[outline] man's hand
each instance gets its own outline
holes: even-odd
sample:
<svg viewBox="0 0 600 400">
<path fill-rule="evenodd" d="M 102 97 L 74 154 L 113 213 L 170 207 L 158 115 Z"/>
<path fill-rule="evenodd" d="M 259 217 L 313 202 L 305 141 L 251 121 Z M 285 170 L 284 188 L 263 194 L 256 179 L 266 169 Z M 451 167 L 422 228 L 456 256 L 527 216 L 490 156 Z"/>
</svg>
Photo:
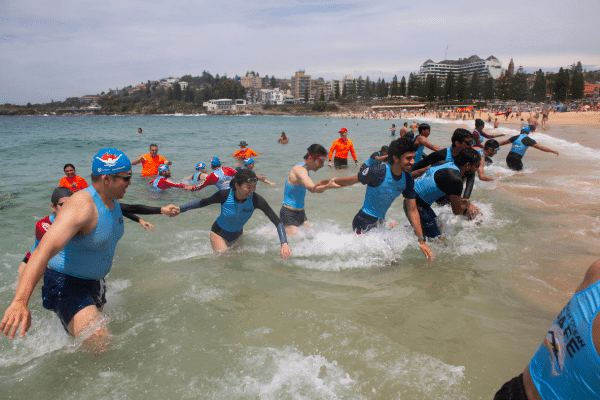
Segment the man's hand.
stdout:
<svg viewBox="0 0 600 400">
<path fill-rule="evenodd" d="M 283 259 L 287 259 L 290 257 L 291 253 L 291 251 L 287 243 L 283 243 L 281 246 L 281 250 L 280 252 L 281 256 Z"/>
<path fill-rule="evenodd" d="M 169 205 L 165 207 L 161 207 L 161 213 L 169 216 L 170 217 L 174 217 L 180 214 L 180 209 L 179 207 L 172 204 Z"/>
<path fill-rule="evenodd" d="M 420 246 L 421 250 L 427 259 L 433 259 L 433 253 L 428 246 L 425 241 L 419 241 Z"/>
<path fill-rule="evenodd" d="M 151 223 L 147 222 L 140 218 L 138 222 L 139 222 L 142 227 L 146 230 L 148 229 L 146 228 L 150 228 L 151 231 L 154 231 L 154 227 Z"/>
<path fill-rule="evenodd" d="M 19 337 L 23 338 L 31 326 L 31 315 L 29 309 L 23 302 L 13 301 L 9 307 L 8 307 L 0 324 L 0 330 L 3 331 L 3 336 L 9 335 L 9 339 L 13 339 L 20 324 L 21 328 Z"/>
</svg>

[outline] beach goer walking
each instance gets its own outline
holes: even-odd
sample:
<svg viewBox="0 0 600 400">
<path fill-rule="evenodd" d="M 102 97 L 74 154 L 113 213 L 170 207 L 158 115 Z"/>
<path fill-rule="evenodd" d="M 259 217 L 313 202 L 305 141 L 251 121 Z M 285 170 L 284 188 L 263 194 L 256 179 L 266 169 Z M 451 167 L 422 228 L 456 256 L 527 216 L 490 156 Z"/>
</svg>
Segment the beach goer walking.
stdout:
<svg viewBox="0 0 600 400">
<path fill-rule="evenodd" d="M 334 162 L 336 170 L 337 169 L 347 166 L 347 160 L 349 151 L 354 161 L 357 166 L 359 165 L 357 159 L 352 140 L 347 138 L 348 132 L 346 128 L 341 128 L 340 132 L 339 130 L 340 138 L 333 142 L 329 152 L 329 167 L 333 166 L 332 165 L 332 158 L 335 152 Z"/>
<path fill-rule="evenodd" d="M 537 132 L 538 120 L 537 116 L 534 115 L 534 111 L 532 109 L 530 112 L 530 115 L 527 121 L 529 125 L 530 131 L 531 132 Z"/>
<path fill-rule="evenodd" d="M 552 153 L 558 156 L 559 152 L 540 145 L 528 136 L 530 132 L 530 126 L 525 125 L 521 130 L 520 134 L 512 137 L 507 140 L 499 142 L 500 146 L 512 143 L 512 147 L 508 154 L 506 159 L 507 165 L 511 170 L 519 171 L 523 169 L 523 165 L 522 160 L 528 148 L 532 147 L 542 151 Z"/>
<path fill-rule="evenodd" d="M 172 165 L 172 162 L 163 157 L 158 154 L 158 144 L 150 144 L 149 153 L 140 156 L 130 164 L 135 165 L 142 163 L 142 169 L 141 176 L 151 176 L 158 175 L 158 168 L 160 164 Z"/>
<path fill-rule="evenodd" d="M 309 176 L 310 171 L 316 171 L 323 167 L 324 163 L 324 159 L 327 155 L 326 149 L 322 146 L 318 144 L 312 144 L 308 149 L 303 161 L 295 165 L 290 172 L 285 184 L 283 205 L 280 211 L 280 218 L 284 225 L 287 235 L 296 235 L 298 227 L 304 226 L 307 231 L 310 229 L 305 210 L 305 199 L 306 191 L 313 193 L 323 193 L 326 189 L 339 188 L 340 186 L 336 184 L 335 179 L 323 180 L 315 184 Z"/>
<path fill-rule="evenodd" d="M 391 129 L 390 127 L 390 132 L 391 136 L 396 136 L 396 128 L 395 124 L 392 124 Z"/>
<path fill-rule="evenodd" d="M 124 231 L 122 214 L 119 204 L 116 200 L 122 198 L 131 182 L 131 163 L 125 154 L 115 148 L 103 148 L 95 155 L 92 165 L 92 186 L 74 194 L 71 199 L 63 204 L 63 210 L 45 234 L 30 259 L 19 281 L 15 296 L 11 304 L 7 309 L 0 325 L 0 330 L 12 340 L 21 325 L 19 337 L 23 337 L 31 325 L 31 313 L 27 307 L 33 290 L 40 279 L 44 276 L 44 285 L 42 289 L 43 306 L 57 313 L 66 331 L 76 337 L 86 328 L 94 325 L 95 330 L 87 339 L 101 337 L 108 332 L 106 326 L 97 326 L 103 306 L 106 302 L 104 278 L 111 269 L 116 245 Z M 49 265 L 49 261 L 64 248 L 65 257 L 56 265 Z"/>
<path fill-rule="evenodd" d="M 284 225 L 262 196 L 258 195 L 255 191 L 258 180 L 255 173 L 248 169 L 239 169 L 233 178 L 228 189 L 220 190 L 208 198 L 195 200 L 180 207 L 180 211 L 183 212 L 217 203 L 221 204 L 221 213 L 212 226 L 210 236 L 211 245 L 214 252 L 221 252 L 226 250 L 230 244 L 243 234 L 243 228 L 252 215 L 255 209 L 261 209 L 277 228 L 281 246 L 280 254 L 283 259 L 287 259 L 291 253 L 287 241 Z"/>
<path fill-rule="evenodd" d="M 598 390 L 600 383 L 600 325 L 598 315 L 600 311 L 600 259 L 591 265 L 586 272 L 583 280 L 570 300 L 559 314 L 546 333 L 543 341 L 531 360 L 522 373 L 504 384 L 495 395 L 494 400 L 525 399 L 533 400 L 550 399 L 589 399 L 598 398 Z"/>
<path fill-rule="evenodd" d="M 408 131 L 408 123 L 406 122 L 405 121 L 402 127 L 399 132 L 400 136 L 403 137 L 405 136 Z"/>
<path fill-rule="evenodd" d="M 59 186 L 69 188 L 72 192 L 76 192 L 80 190 L 84 189 L 88 187 L 88 185 L 84 178 L 77 176 L 75 168 L 73 164 L 66 164 L 63 169 L 66 176 L 60 179 Z"/>
<path fill-rule="evenodd" d="M 218 190 L 229 189 L 229 183 L 235 174 L 236 172 L 233 168 L 227 167 L 222 167 L 219 157 L 213 157 L 210 162 L 211 168 L 214 171 L 208 175 L 200 185 L 186 187 L 186 190 L 192 191 L 196 191 L 201 190 L 207 186 L 211 185 L 215 185 Z"/>
<path fill-rule="evenodd" d="M 246 142 L 244 141 L 240 141 L 239 146 L 240 146 L 240 150 L 236 151 L 233 156 L 241 160 L 252 157 L 261 156 L 253 150 L 247 147 L 248 146 Z"/>
</svg>

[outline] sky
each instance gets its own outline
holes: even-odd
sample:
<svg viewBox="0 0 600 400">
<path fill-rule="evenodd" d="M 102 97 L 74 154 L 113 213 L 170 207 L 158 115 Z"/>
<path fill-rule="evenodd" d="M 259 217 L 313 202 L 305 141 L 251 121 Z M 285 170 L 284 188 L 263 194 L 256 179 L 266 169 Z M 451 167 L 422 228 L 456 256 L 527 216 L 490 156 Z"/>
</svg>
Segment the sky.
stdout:
<svg viewBox="0 0 600 400">
<path fill-rule="evenodd" d="M 560 1 L 506 0 L 491 2 L 473 1 L 394 1 L 238 0 L 205 1 L 201 0 L 106 0 L 100 1 L 76 0 L 33 1 L 29 0 L 0 0 L 0 103 L 24 104 L 57 101 L 163 78 L 201 75 L 204 69 L 213 75 L 242 76 L 248 71 L 279 78 L 289 78 L 302 68 L 311 78 L 340 79 L 345 75 L 390 81 L 395 74 L 400 79 L 416 71 L 427 60 L 457 59 L 477 55 L 484 59 L 492 55 L 499 59 L 505 69 L 512 57 L 516 67 L 523 66 L 529 73 L 537 70 L 554 71 L 580 61 L 587 70 L 600 69 L 600 26 L 597 0 Z"/>
</svg>

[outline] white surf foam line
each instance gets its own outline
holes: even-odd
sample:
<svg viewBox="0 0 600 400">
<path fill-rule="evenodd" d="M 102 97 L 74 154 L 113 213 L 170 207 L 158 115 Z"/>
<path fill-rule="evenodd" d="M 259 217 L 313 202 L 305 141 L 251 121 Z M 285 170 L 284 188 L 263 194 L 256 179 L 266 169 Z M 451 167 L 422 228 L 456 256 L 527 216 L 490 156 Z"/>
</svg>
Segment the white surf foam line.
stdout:
<svg viewBox="0 0 600 400">
<path fill-rule="evenodd" d="M 210 286 L 202 286 L 192 285 L 183 295 L 185 299 L 191 299 L 196 302 L 201 303 L 206 303 L 215 300 L 219 300 L 228 292 L 225 290 Z"/>
<path fill-rule="evenodd" d="M 176 241 L 175 240 L 176 245 L 170 245 L 166 248 L 161 250 L 159 255 L 162 262 L 172 262 L 185 260 L 201 256 L 205 256 L 213 254 L 212 247 L 210 243 L 210 231 L 198 230 L 194 230 L 192 231 L 180 231 L 174 234 Z"/>
</svg>

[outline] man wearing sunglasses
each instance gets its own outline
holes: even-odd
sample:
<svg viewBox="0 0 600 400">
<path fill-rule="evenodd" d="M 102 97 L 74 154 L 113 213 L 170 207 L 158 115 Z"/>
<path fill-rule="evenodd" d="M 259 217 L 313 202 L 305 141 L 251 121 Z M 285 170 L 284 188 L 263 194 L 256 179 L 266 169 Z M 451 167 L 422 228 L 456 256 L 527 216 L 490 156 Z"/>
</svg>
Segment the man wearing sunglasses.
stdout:
<svg viewBox="0 0 600 400">
<path fill-rule="evenodd" d="M 122 198 L 131 182 L 131 162 L 123 152 L 113 148 L 104 148 L 97 153 L 92 162 L 92 186 L 73 194 L 69 200 L 63 204 L 61 212 L 43 237 L 30 259 L 19 282 L 14 299 L 4 314 L 0 327 L 4 335 L 12 339 L 21 324 L 20 337 L 24 337 L 31 325 L 31 315 L 27 305 L 38 281 L 44 276 L 42 295 L 44 307 L 56 312 L 67 332 L 76 337 L 88 327 L 98 324 L 85 340 L 98 338 L 108 333 L 106 326 L 98 323 L 101 319 L 101 312 L 106 301 L 104 279 L 111 268 L 116 245 L 124 233 L 123 216 L 117 200 Z M 64 248 L 64 258 L 57 260 L 52 258 Z"/>
</svg>

